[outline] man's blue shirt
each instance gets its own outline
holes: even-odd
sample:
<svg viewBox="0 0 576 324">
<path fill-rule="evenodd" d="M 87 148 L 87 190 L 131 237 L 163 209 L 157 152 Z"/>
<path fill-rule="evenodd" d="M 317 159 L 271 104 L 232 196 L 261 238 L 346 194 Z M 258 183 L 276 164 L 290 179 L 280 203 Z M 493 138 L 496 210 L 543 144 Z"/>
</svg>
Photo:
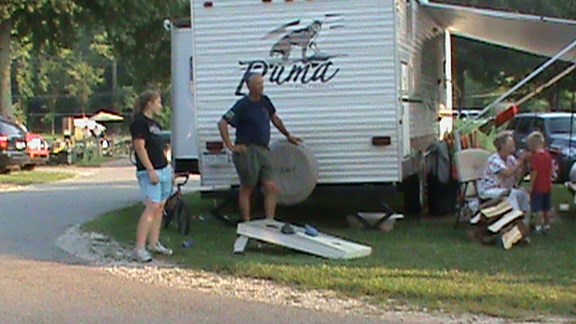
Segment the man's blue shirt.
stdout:
<svg viewBox="0 0 576 324">
<path fill-rule="evenodd" d="M 270 117 L 277 111 L 267 96 L 263 95 L 258 102 L 253 102 L 247 95 L 235 103 L 235 104 L 223 117 L 229 124 L 236 128 L 236 144 L 254 144 L 268 147 L 270 139 Z"/>
</svg>

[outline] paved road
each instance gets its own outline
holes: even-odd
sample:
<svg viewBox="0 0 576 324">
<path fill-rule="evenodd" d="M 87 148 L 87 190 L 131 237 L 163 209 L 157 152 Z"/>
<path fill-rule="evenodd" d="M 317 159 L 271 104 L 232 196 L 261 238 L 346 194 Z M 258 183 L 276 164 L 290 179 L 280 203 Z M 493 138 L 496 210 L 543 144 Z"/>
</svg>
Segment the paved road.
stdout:
<svg viewBox="0 0 576 324">
<path fill-rule="evenodd" d="M 47 322 L 129 323 L 134 322 L 167 323 L 375 323 L 381 323 L 382 319 L 362 317 L 345 317 L 302 309 L 249 302 L 233 298 L 127 280 L 89 266 L 81 260 L 66 254 L 53 243 L 69 226 L 86 221 L 108 211 L 125 206 L 138 200 L 138 193 L 132 168 L 125 163 L 117 163 L 106 168 L 82 170 L 82 175 L 76 179 L 55 184 L 29 187 L 22 191 L 0 192 L 0 323 Z"/>
</svg>

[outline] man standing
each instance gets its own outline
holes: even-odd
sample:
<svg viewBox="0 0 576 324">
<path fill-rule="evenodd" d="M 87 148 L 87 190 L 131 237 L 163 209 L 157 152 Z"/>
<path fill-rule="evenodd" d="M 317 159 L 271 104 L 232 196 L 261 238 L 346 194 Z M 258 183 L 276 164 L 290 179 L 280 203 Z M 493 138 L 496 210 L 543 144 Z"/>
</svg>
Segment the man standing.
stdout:
<svg viewBox="0 0 576 324">
<path fill-rule="evenodd" d="M 245 80 L 250 94 L 237 101 L 233 107 L 222 117 L 218 124 L 221 136 L 226 147 L 233 152 L 233 161 L 240 180 L 239 205 L 243 221 L 250 221 L 250 197 L 257 184 L 261 184 L 264 190 L 265 198 L 264 203 L 265 215 L 267 219 L 274 219 L 277 197 L 279 189 L 272 179 L 272 166 L 268 146 L 270 139 L 270 121 L 287 138 L 289 142 L 296 145 L 302 142 L 299 138 L 291 135 L 286 129 L 282 121 L 278 116 L 275 108 L 269 98 L 263 94 L 264 86 L 262 74 L 251 73 L 246 76 Z M 236 128 L 236 135 L 235 144 L 231 142 L 228 130 L 228 124 Z"/>
</svg>

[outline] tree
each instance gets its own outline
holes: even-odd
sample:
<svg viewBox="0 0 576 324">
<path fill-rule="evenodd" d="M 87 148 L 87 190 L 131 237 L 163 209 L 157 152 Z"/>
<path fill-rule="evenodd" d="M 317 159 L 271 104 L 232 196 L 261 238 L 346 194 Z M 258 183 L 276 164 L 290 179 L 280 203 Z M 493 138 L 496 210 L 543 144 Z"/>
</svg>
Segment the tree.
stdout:
<svg viewBox="0 0 576 324">
<path fill-rule="evenodd" d="M 115 57 L 119 57 L 119 63 L 126 69 L 129 80 L 123 80 L 125 84 L 133 85 L 136 89 L 141 90 L 147 87 L 165 88 L 168 84 L 170 79 L 170 34 L 163 29 L 163 20 L 190 16 L 189 0 L 177 0 L 173 1 L 157 0 L 78 0 L 78 2 L 86 11 L 90 12 L 90 17 L 94 25 L 101 26 L 105 29 Z"/>
<path fill-rule="evenodd" d="M 81 12 L 74 0 L 37 0 L 33 1 L 21 0 L 3 0 L 0 6 L 0 115 L 7 117 L 13 117 L 11 82 L 11 66 L 12 58 L 11 49 L 12 40 L 28 37 L 35 48 L 41 48 L 54 49 L 65 43 L 70 42 L 75 39 L 76 24 L 74 18 Z"/>
<path fill-rule="evenodd" d="M 71 96 L 75 96 L 81 108 L 82 114 L 85 114 L 87 110 L 90 97 L 93 94 L 95 86 L 103 82 L 102 73 L 103 75 L 103 69 L 94 67 L 86 62 L 80 61 L 75 61 L 68 71 L 71 81 L 68 85 L 67 89 Z"/>
<path fill-rule="evenodd" d="M 13 65 L 12 72 L 12 78 L 14 78 L 17 84 L 16 103 L 13 111 L 15 119 L 22 124 L 26 124 L 27 101 L 34 96 L 33 80 L 34 72 L 32 66 L 32 58 L 31 51 L 32 45 L 28 38 L 24 38 L 14 42 L 12 52 L 12 61 Z"/>
</svg>

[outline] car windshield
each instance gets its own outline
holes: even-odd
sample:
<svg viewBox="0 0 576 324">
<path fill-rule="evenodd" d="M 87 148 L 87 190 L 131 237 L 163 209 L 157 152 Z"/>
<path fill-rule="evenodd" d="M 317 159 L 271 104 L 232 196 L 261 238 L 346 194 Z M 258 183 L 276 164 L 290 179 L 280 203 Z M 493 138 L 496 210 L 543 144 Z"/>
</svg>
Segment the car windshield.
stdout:
<svg viewBox="0 0 576 324">
<path fill-rule="evenodd" d="M 571 133 L 576 134 L 576 114 L 574 118 L 568 117 L 557 117 L 549 119 L 550 132 L 554 134 L 567 134 Z M 572 126 L 572 131 L 570 130 Z"/>
<path fill-rule="evenodd" d="M 16 126 L 9 123 L 3 122 L 0 121 L 0 132 L 2 135 L 6 135 L 15 136 L 13 135 L 21 136 L 23 133 L 23 131 Z"/>
</svg>

